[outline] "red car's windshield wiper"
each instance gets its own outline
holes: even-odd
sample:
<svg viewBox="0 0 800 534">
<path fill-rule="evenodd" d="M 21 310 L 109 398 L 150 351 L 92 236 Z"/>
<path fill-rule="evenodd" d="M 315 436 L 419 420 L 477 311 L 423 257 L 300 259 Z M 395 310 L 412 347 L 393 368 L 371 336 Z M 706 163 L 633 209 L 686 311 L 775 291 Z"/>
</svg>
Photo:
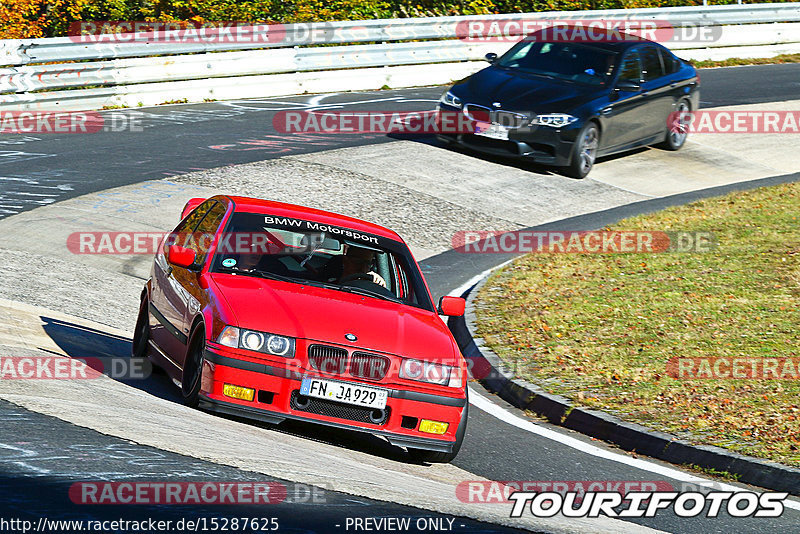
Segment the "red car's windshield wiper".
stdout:
<svg viewBox="0 0 800 534">
<path fill-rule="evenodd" d="M 368 289 L 363 288 L 354 286 L 337 286 L 334 288 L 344 291 L 382 299 L 387 300 L 398 303 L 404 303 L 401 299 L 384 294 L 372 291 Z"/>
<path fill-rule="evenodd" d="M 279 281 L 290 282 L 295 282 L 299 281 L 306 282 L 303 280 L 291 277 L 280 275 L 267 271 L 256 269 L 242 270 L 244 269 L 232 268 L 222 272 L 229 272 L 233 274 L 254 275 Z"/>
</svg>

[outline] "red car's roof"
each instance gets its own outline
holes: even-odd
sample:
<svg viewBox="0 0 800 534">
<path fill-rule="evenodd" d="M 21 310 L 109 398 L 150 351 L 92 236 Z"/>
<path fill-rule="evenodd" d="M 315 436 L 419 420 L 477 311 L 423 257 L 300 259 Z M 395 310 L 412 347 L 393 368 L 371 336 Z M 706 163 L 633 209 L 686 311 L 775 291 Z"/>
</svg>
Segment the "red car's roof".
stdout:
<svg viewBox="0 0 800 534">
<path fill-rule="evenodd" d="M 300 218 L 320 223 L 345 227 L 350 229 L 369 233 L 403 242 L 402 238 L 395 232 L 385 227 L 358 219 L 326 211 L 298 205 L 248 197 L 228 196 L 235 204 L 235 212 L 242 212 L 259 213 L 287 217 Z"/>
</svg>

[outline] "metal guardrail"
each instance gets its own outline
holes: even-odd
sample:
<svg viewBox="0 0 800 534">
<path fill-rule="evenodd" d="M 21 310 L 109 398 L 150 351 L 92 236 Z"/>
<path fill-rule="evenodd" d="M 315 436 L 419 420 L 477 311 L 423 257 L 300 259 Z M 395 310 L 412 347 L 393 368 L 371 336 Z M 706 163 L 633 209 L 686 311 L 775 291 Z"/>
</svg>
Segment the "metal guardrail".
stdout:
<svg viewBox="0 0 800 534">
<path fill-rule="evenodd" d="M 376 67 L 390 67 L 478 61 L 489 51 L 501 51 L 513 43 L 477 42 L 458 39 L 468 22 L 593 20 L 620 21 L 665 21 L 675 28 L 693 26 L 715 27 L 724 26 L 730 29 L 712 42 L 666 42 L 667 46 L 676 49 L 773 46 L 800 43 L 800 2 L 786 3 L 542 13 L 355 21 L 251 27 L 248 42 L 212 42 L 174 43 L 143 34 L 128 34 L 114 41 L 84 42 L 78 37 L 0 41 L 0 65 L 10 65 L 0 69 L 0 105 L 80 97 L 73 90 L 78 89 L 87 94 L 101 86 L 122 88 L 116 94 L 102 93 L 118 99 L 137 92 L 136 86 L 208 79 L 208 87 L 214 87 L 216 79 L 250 76 L 307 73 Z M 422 80 L 420 84 L 442 82 Z M 309 46 L 319 44 L 344 46 Z M 236 94 L 227 90 L 226 97 Z M 488 37 L 501 35 L 489 32 Z"/>
<path fill-rule="evenodd" d="M 353 68 L 423 64 L 481 60 L 486 53 L 507 45 L 495 43 L 472 43 L 455 40 L 426 42 L 404 42 L 387 45 L 353 45 L 349 46 L 272 49 L 266 57 L 262 51 L 253 51 L 194 54 L 183 56 L 178 63 L 173 56 L 45 65 L 28 65 L 0 71 L 0 92 L 34 91 L 96 86 L 162 82 L 234 76 L 332 70 L 344 67 Z M 731 37 L 724 35 L 719 39 L 703 46 L 723 47 L 732 46 L 753 46 L 800 42 L 800 24 L 754 24 L 741 36 Z M 691 48 L 694 43 L 674 43 L 673 49 Z"/>
<path fill-rule="evenodd" d="M 251 34 L 262 42 L 248 43 L 189 43 L 178 46 L 174 44 L 139 40 L 122 43 L 88 43 L 72 37 L 0 41 L 0 65 L 21 65 L 36 63 L 147 56 L 302 46 L 324 42 L 330 44 L 424 40 L 455 38 L 458 25 L 470 21 L 491 21 L 532 19 L 539 20 L 582 20 L 593 19 L 616 20 L 665 20 L 676 26 L 693 24 L 711 26 L 773 22 L 800 22 L 800 2 L 697 7 L 625 9 L 445 17 L 348 21 L 282 25 L 281 30 L 286 36 L 279 42 L 267 42 L 263 36 L 274 30 L 263 26 L 255 26 Z"/>
</svg>

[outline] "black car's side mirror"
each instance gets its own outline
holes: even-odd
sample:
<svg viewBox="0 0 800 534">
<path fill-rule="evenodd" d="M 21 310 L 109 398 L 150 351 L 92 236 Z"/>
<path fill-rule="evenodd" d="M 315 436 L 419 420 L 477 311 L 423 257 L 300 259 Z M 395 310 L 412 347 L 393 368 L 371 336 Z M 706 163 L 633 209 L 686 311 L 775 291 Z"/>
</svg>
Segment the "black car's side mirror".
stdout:
<svg viewBox="0 0 800 534">
<path fill-rule="evenodd" d="M 641 85 L 639 83 L 632 80 L 623 79 L 618 81 L 616 85 L 615 89 L 621 91 L 637 91 L 641 89 Z"/>
<path fill-rule="evenodd" d="M 487 53 L 485 56 L 485 60 L 490 63 L 493 63 L 497 61 L 498 55 L 495 53 Z"/>
</svg>

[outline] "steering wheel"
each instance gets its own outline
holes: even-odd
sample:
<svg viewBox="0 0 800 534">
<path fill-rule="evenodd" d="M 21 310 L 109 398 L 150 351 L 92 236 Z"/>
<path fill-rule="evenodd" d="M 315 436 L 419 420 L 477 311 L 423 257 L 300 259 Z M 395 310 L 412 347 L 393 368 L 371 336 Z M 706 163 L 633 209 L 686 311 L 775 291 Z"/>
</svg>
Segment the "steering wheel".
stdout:
<svg viewBox="0 0 800 534">
<path fill-rule="evenodd" d="M 373 276 L 368 273 L 354 273 L 340 280 L 341 284 L 357 280 L 365 280 L 373 283 Z"/>
</svg>

